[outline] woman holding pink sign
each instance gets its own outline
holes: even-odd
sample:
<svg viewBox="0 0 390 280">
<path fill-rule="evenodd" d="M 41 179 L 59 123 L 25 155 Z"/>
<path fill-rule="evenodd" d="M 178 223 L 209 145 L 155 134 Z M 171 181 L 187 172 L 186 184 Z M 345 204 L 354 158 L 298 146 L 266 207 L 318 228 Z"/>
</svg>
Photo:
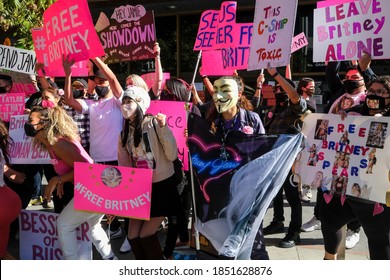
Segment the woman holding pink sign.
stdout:
<svg viewBox="0 0 390 280">
<path fill-rule="evenodd" d="M 73 183 L 74 177 L 74 162 L 84 162 L 93 163 L 93 161 L 81 145 L 76 123 L 73 120 L 62 108 L 55 106 L 46 108 L 40 107 L 33 107 L 24 128 L 26 135 L 30 137 L 34 137 L 34 145 L 48 151 L 52 160 L 57 176 L 50 179 L 45 190 L 44 199 L 50 199 L 54 190 L 60 198 L 64 195 L 64 183 L 69 182 Z M 112 250 L 107 236 L 101 225 L 103 214 L 78 211 L 74 209 L 74 199 L 72 199 L 62 211 L 57 221 L 58 237 L 63 253 L 64 259 L 71 260 L 79 260 L 76 228 L 87 221 L 90 229 L 89 235 L 98 252 L 100 253 L 103 259 L 117 259 Z"/>
<path fill-rule="evenodd" d="M 146 221 L 131 218 L 128 233 L 128 237 L 135 259 L 140 260 L 144 260 L 163 259 L 162 249 L 156 233 L 164 217 L 177 215 L 179 195 L 176 187 L 177 185 L 172 161 L 176 159 L 178 154 L 176 141 L 170 129 L 166 124 L 166 116 L 160 113 L 155 116 L 145 115 L 146 110 L 150 107 L 150 98 L 147 92 L 143 88 L 135 86 L 131 86 L 126 89 L 123 96 L 121 109 L 125 121 L 123 129 L 120 135 L 118 146 L 118 162 L 120 166 L 124 166 L 153 169 L 152 190 L 150 220 Z"/>
</svg>

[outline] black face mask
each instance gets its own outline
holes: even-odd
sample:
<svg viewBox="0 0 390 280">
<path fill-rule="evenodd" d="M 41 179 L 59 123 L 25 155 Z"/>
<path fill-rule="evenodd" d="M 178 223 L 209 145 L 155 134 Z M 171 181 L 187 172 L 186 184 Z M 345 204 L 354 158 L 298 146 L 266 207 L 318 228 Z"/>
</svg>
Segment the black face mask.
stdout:
<svg viewBox="0 0 390 280">
<path fill-rule="evenodd" d="M 366 98 L 366 106 L 370 109 L 378 110 L 382 110 L 386 108 L 385 99 L 385 98 L 381 96 L 371 95 L 367 95 Z"/>
<path fill-rule="evenodd" d="M 7 92 L 5 87 L 0 87 L 0 94 L 8 93 Z"/>
<path fill-rule="evenodd" d="M 343 85 L 344 88 L 347 93 L 352 94 L 354 91 L 355 90 L 364 85 L 360 83 L 364 80 L 344 80 Z"/>
<path fill-rule="evenodd" d="M 99 97 L 100 98 L 105 98 L 109 92 L 109 87 L 107 86 L 95 86 L 95 90 L 97 94 Z"/>
<path fill-rule="evenodd" d="M 34 126 L 36 125 L 34 125 L 29 123 L 25 123 L 24 128 L 25 134 L 30 137 L 34 137 L 38 134 L 40 130 L 36 130 Z"/>
<path fill-rule="evenodd" d="M 73 98 L 76 99 L 82 98 L 84 95 L 84 90 L 81 90 L 73 89 Z"/>
<path fill-rule="evenodd" d="M 283 102 L 287 102 L 289 98 L 288 97 L 287 93 L 283 92 L 281 93 L 279 93 L 275 94 L 276 102 L 278 104 L 282 103 Z"/>
</svg>

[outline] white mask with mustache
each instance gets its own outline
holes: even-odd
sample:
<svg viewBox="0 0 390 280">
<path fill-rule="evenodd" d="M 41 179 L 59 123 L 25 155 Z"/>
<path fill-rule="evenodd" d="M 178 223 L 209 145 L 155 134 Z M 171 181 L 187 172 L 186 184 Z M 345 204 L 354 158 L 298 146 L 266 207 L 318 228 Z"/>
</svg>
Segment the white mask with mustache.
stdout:
<svg viewBox="0 0 390 280">
<path fill-rule="evenodd" d="M 228 79 L 219 79 L 214 82 L 214 91 L 213 98 L 216 108 L 219 113 L 222 113 L 227 111 L 231 108 L 237 105 L 238 99 L 239 98 L 238 91 L 238 86 L 236 81 L 232 79 L 226 78 Z"/>
</svg>

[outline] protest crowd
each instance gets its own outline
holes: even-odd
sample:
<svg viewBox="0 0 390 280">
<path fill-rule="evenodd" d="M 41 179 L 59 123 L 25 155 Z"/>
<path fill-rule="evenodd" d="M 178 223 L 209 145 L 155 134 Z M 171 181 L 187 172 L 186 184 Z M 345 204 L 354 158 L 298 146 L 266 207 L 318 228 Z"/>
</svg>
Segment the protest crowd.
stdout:
<svg viewBox="0 0 390 280">
<path fill-rule="evenodd" d="M 44 234 L 59 238 L 51 259 L 89 259 L 89 255 L 80 252 L 80 240 L 93 245 L 104 260 L 118 260 L 117 255 L 130 252 L 136 260 L 171 260 L 176 247 L 189 246 L 192 234 L 187 225 L 208 239 L 214 248 L 202 258 L 270 260 L 264 236 L 285 232 L 284 238 L 277 243 L 279 248 L 291 248 L 302 243 L 301 235 L 317 230 L 322 231 L 324 260 L 337 260 L 340 245 L 350 249 L 358 243 L 361 230 L 366 234 L 370 260 L 390 260 L 390 227 L 389 158 L 390 74 L 378 76 L 370 66 L 381 51 L 364 49 L 357 57 L 342 60 L 340 50 L 335 57 L 327 53 L 325 76 L 329 87 L 330 96 L 325 107 L 318 107 L 314 95 L 316 88 L 314 77 L 303 76 L 294 84 L 289 62 L 292 53 L 277 52 L 265 59 L 258 51 L 254 60 L 263 62 L 255 69 L 251 55 L 247 66 L 258 73 L 256 81 L 245 81 L 238 73 L 244 69 L 231 67 L 217 75 L 204 63 L 195 66 L 193 81 L 186 81 L 178 77 L 164 77 L 162 59 L 167 49 L 162 49 L 155 38 L 148 47 L 148 58 L 156 63 L 151 84 L 147 83 L 140 73 L 129 73 L 125 81 L 121 81 L 110 67 L 110 55 L 101 46 L 83 47 L 95 41 L 84 36 L 97 36 L 92 22 L 81 23 L 82 13 L 69 7 L 69 30 L 82 25 L 87 31 L 78 35 L 75 53 L 65 48 L 48 62 L 43 54 L 37 54 L 32 77 L 35 94 L 13 92 L 13 69 L 0 69 L 0 95 L 10 97 L 1 99 L 0 146 L 0 259 L 15 259 L 7 250 L 9 239 L 20 239 L 20 246 L 32 247 L 27 232 L 29 205 L 39 205 L 57 216 L 45 219 L 48 230 Z M 302 217 L 302 204 L 315 201 L 313 218 L 306 222 Z M 59 27 L 50 26 L 56 21 L 45 20 L 47 40 L 57 40 Z M 4 108 L 13 104 L 23 94 L 22 107 L 9 114 Z M 110 239 L 126 236 L 118 252 L 111 247 Z M 195 75 L 203 82 L 204 94 L 199 93 L 194 84 Z M 272 221 L 268 224 L 262 224 L 266 211 L 272 211 Z M 41 252 L 34 251 L 27 256 L 37 259 L 46 259 Z M 157 236 L 162 227 L 167 231 L 166 238 L 162 243 Z M 253 94 L 248 94 L 245 82 L 257 85 Z M 67 7 L 66 0 L 58 0 L 56 9 Z M 372 15 L 380 12 L 380 1 L 371 9 Z M 195 57 L 205 41 L 198 42 L 194 46 Z M 223 2 L 221 9 L 229 12 L 231 2 Z M 284 209 L 290 207 L 291 218 L 286 219 Z M 56 17 L 54 4 L 47 16 Z M 29 150 L 38 151 L 39 157 L 29 156 Z M 286 56 L 286 62 L 279 64 L 272 62 Z M 275 103 L 263 110 L 268 99 Z M 317 196 L 313 198 L 311 192 L 315 188 Z M 20 129 L 22 134 L 11 134 Z"/>
</svg>

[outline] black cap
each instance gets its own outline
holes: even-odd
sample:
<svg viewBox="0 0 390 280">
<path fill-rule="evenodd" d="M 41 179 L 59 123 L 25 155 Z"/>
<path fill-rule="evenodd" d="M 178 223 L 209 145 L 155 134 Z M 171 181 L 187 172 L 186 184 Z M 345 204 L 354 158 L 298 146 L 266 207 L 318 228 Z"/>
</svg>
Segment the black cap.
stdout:
<svg viewBox="0 0 390 280">
<path fill-rule="evenodd" d="M 84 87 L 86 89 L 88 88 L 88 84 L 87 81 L 86 81 L 83 79 L 77 79 L 73 81 L 72 86 L 77 84 Z"/>
<path fill-rule="evenodd" d="M 106 76 L 99 70 L 98 71 L 97 70 L 93 76 L 88 76 L 88 79 L 93 80 L 97 77 L 98 78 L 105 79 L 103 80 L 108 80 Z"/>
</svg>

